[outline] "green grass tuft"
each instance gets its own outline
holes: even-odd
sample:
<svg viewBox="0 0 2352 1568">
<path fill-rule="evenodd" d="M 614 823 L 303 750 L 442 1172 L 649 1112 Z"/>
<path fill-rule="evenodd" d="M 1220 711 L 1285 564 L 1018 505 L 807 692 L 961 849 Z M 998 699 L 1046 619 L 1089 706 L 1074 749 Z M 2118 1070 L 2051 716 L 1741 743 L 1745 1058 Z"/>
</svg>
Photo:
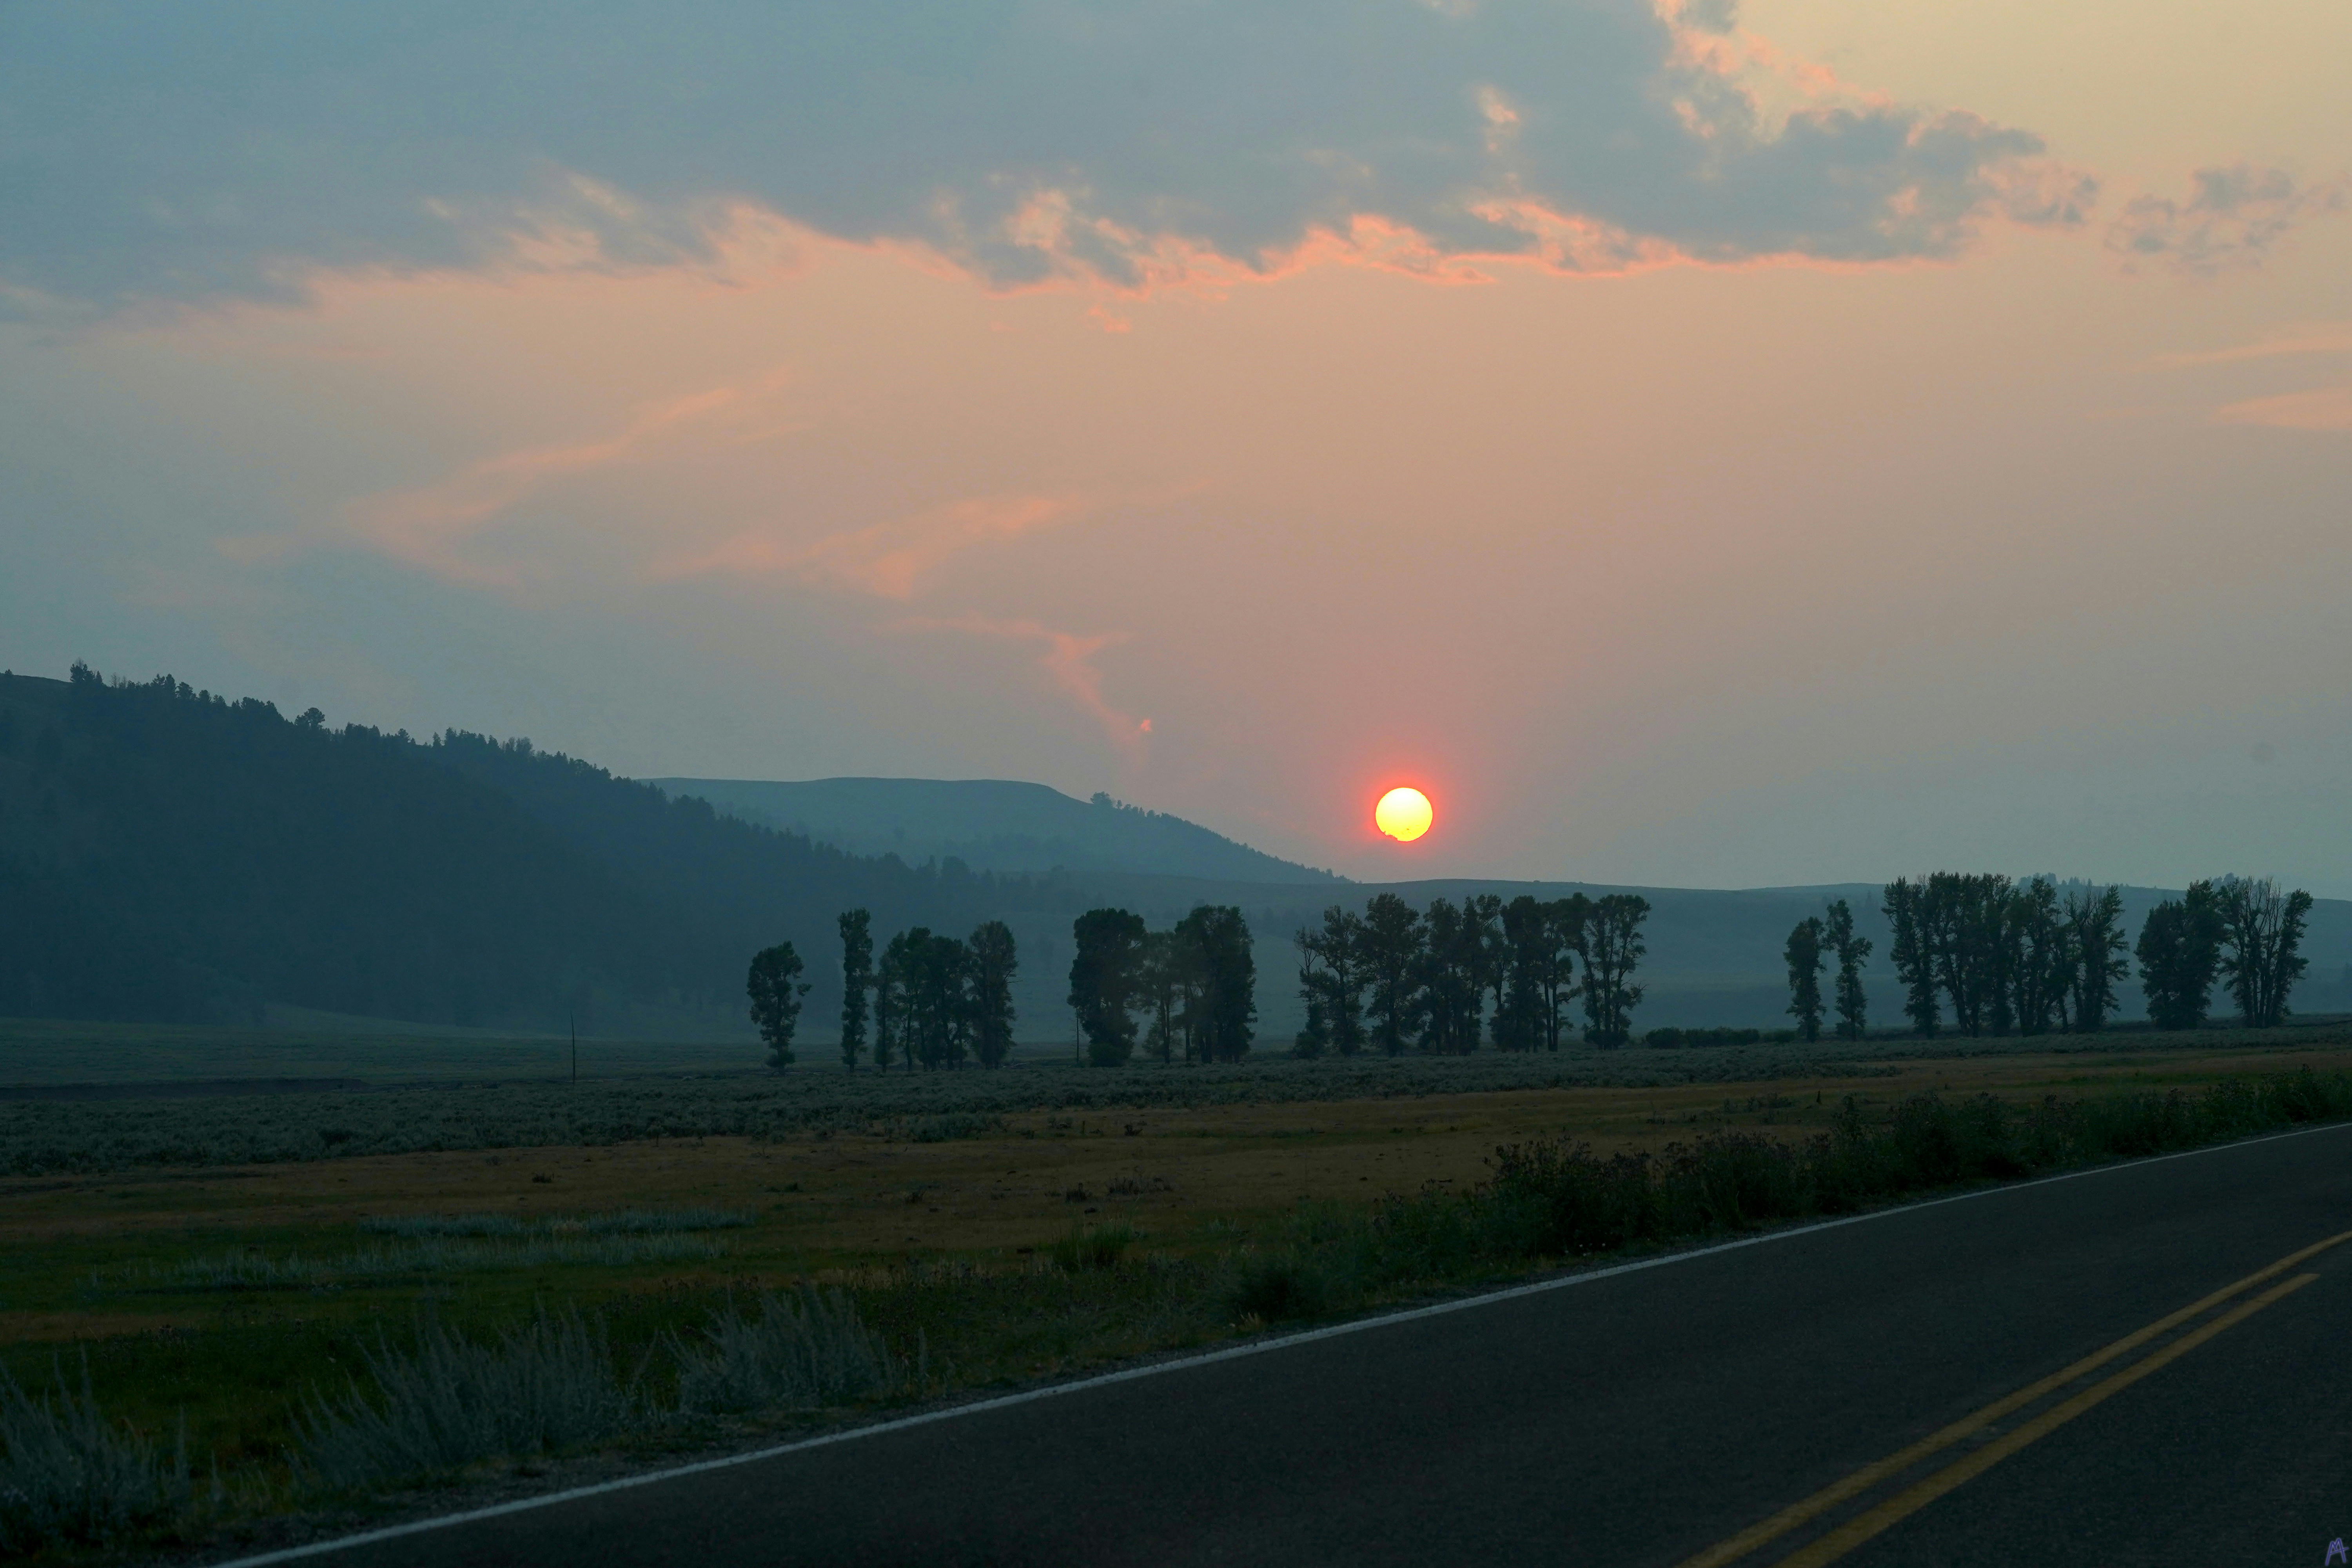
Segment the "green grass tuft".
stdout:
<svg viewBox="0 0 2352 1568">
<path fill-rule="evenodd" d="M 808 1288 L 795 1294 L 763 1293 L 752 1316 L 729 1309 L 714 1315 L 702 1332 L 700 1344 L 677 1350 L 679 1408 L 693 1414 L 820 1408 L 898 1394 L 923 1385 L 928 1374 L 920 1351 L 912 1369 L 891 1353 L 882 1338 L 864 1326 L 855 1303 L 839 1290 L 823 1293 Z"/>
<path fill-rule="evenodd" d="M 660 1415 L 639 1389 L 640 1378 L 618 1373 L 600 1324 L 569 1310 L 557 1316 L 543 1312 L 493 1342 L 468 1341 L 429 1321 L 419 1324 L 413 1347 L 399 1351 L 382 1339 L 365 1360 L 370 1389 L 357 1384 L 339 1398 L 314 1397 L 298 1426 L 297 1466 L 313 1483 L 333 1490 L 354 1490 L 456 1472 L 483 1460 L 551 1454 L 629 1435 L 659 1424 Z"/>
<path fill-rule="evenodd" d="M 1094 1227 L 1080 1227 L 1052 1244 L 1049 1255 L 1056 1267 L 1070 1273 L 1115 1268 L 1137 1237 L 1131 1226 L 1122 1222 Z"/>
<path fill-rule="evenodd" d="M 53 1394 L 36 1400 L 4 1371 L 0 1371 L 0 1555 L 27 1554 L 59 1544 L 107 1545 L 139 1529 L 172 1519 L 185 1510 L 191 1496 L 184 1436 L 168 1457 L 150 1442 L 103 1418 L 91 1394 L 85 1363 L 82 1391 L 77 1395 L 67 1384 L 60 1368 Z"/>
</svg>

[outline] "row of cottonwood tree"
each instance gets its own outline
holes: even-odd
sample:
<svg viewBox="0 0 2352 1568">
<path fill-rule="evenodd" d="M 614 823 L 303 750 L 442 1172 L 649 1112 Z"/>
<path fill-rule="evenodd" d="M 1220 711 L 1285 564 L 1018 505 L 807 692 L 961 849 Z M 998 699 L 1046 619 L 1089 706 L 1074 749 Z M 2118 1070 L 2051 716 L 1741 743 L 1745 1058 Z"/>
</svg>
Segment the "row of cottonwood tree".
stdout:
<svg viewBox="0 0 2352 1568">
<path fill-rule="evenodd" d="M 1439 899 L 1419 912 L 1394 893 L 1378 893 L 1360 914 L 1337 904 L 1295 935 L 1306 1016 L 1293 1055 L 1476 1051 L 1485 1029 L 1500 1050 L 1559 1049 L 1580 999 L 1585 1041 L 1606 1049 L 1630 1043 L 1648 902 L 1637 895 Z M 1937 1036 L 1948 1007 L 1963 1035 L 2098 1031 L 2116 1008 L 2116 984 L 2129 973 L 2119 888 L 2060 889 L 2051 878 L 1939 872 L 1889 883 L 1883 891 L 1892 963 L 1915 1033 Z M 1250 1049 L 1256 1014 L 1251 932 L 1237 907 L 1201 905 L 1164 932 L 1125 909 L 1092 909 L 1076 920 L 1069 993 L 1085 1059 L 1102 1067 L 1126 1062 L 1140 1048 L 1162 1061 L 1237 1061 Z M 1003 921 L 985 921 L 965 940 L 916 927 L 895 935 L 876 962 L 867 910 L 838 916 L 843 952 L 842 1062 L 855 1070 L 870 1045 L 877 1069 L 1002 1065 L 1013 1046 L 1015 939 Z M 2247 1026 L 2275 1026 L 2307 962 L 2299 952 L 2313 899 L 2265 878 L 2200 881 L 2149 910 L 2134 951 L 2151 1022 L 2174 1030 L 2204 1024 L 2214 983 L 2224 979 Z M 1874 943 L 1856 936 L 1851 907 L 1842 899 L 1794 926 L 1784 948 L 1796 1033 L 1813 1041 L 1833 1011 L 1840 1037 L 1861 1039 L 1869 1026 L 1863 970 Z M 803 960 L 786 942 L 755 954 L 746 981 L 752 1018 L 778 1069 L 789 1065 L 805 984 Z M 1837 974 L 1826 996 L 1822 981 L 1833 960 Z"/>
<path fill-rule="evenodd" d="M 1200 905 L 1166 931 L 1150 932 L 1141 918 L 1124 909 L 1102 908 L 1087 911 L 1074 921 L 1068 1001 L 1074 1011 L 1085 1058 L 1095 1066 L 1115 1066 L 1128 1061 L 1138 1047 L 1164 1062 L 1237 1061 L 1251 1049 L 1256 1016 L 1255 961 L 1249 927 L 1238 907 Z"/>
<path fill-rule="evenodd" d="M 1496 1047 L 1507 1050 L 1558 1049 L 1581 998 L 1586 1040 L 1603 1048 L 1626 1044 L 1643 989 L 1630 979 L 1646 950 L 1641 932 L 1650 905 L 1637 895 L 1613 894 L 1592 900 L 1582 893 L 1547 902 L 1524 894 L 1506 903 L 1495 894 L 1436 900 L 1419 912 L 1392 892 L 1372 896 L 1360 914 L 1336 904 L 1326 910 L 1320 927 L 1298 930 L 1299 984 L 1307 1016 L 1292 1048 L 1295 1056 L 1352 1055 L 1371 1047 L 1394 1056 L 1412 1045 L 1436 1054 L 1465 1054 L 1478 1049 L 1488 997 L 1494 1002 L 1490 1033 Z"/>
<path fill-rule="evenodd" d="M 2098 1031 L 2116 1007 L 2116 984 L 2129 973 L 2119 888 L 2060 889 L 2052 878 L 1938 872 L 1886 885 L 1882 905 L 1893 934 L 1889 958 L 1905 994 L 1904 1009 L 1914 1033 L 1930 1037 L 1941 1031 L 1947 1005 L 1957 1031 L 1969 1036 Z M 2298 952 L 2313 900 L 2307 891 L 2284 892 L 2271 878 L 2202 880 L 2149 910 L 2135 949 L 2150 1021 L 2162 1029 L 2195 1028 L 2205 1023 L 2216 978 L 2225 978 L 2247 1026 L 2274 1026 L 2287 1015 L 2287 995 L 2308 963 Z M 1794 926 L 1786 945 L 1791 1015 L 1805 1040 L 1819 1038 L 1825 1013 L 1821 977 L 1833 956 L 1837 963 L 1834 1004 L 1839 1037 L 1859 1039 L 1868 1027 L 1861 970 L 1873 944 L 1854 937 L 1852 914 L 1843 899 Z"/>
<path fill-rule="evenodd" d="M 1165 931 L 1150 932 L 1139 916 L 1121 909 L 1092 909 L 1075 921 L 1069 1001 L 1076 1015 L 1086 1059 L 1099 1067 L 1129 1060 L 1139 1044 L 1162 1061 L 1236 1061 L 1250 1049 L 1255 1016 L 1255 963 L 1248 926 L 1237 907 L 1202 905 Z M 839 915 L 844 989 L 840 1037 L 843 1065 L 855 1071 L 870 1042 L 875 1068 L 948 1068 L 975 1059 L 983 1067 L 1002 1066 L 1011 1052 L 1015 1015 L 1010 988 L 1018 965 L 1014 936 L 1003 921 L 988 921 L 962 941 L 919 927 L 897 934 L 876 961 L 868 911 L 860 908 Z M 794 1061 L 793 1043 L 807 984 L 800 979 L 805 964 L 789 941 L 759 952 L 746 979 L 751 1017 L 779 1071 Z"/>
<path fill-rule="evenodd" d="M 908 1071 L 953 1067 L 976 1059 L 983 1068 L 1000 1066 L 1011 1053 L 1014 1018 L 1011 984 L 1019 966 L 1014 935 L 1003 921 L 985 921 L 965 940 L 915 927 L 894 935 L 876 962 L 869 911 L 859 908 L 838 915 L 844 987 L 839 1045 L 844 1067 L 856 1070 L 871 1042 L 874 1067 L 882 1071 L 902 1062 Z M 747 984 L 752 1021 L 770 1051 L 771 1064 L 779 1070 L 793 1062 L 793 1040 L 807 984 L 799 980 L 805 965 L 790 942 L 763 950 L 752 958 Z"/>
</svg>

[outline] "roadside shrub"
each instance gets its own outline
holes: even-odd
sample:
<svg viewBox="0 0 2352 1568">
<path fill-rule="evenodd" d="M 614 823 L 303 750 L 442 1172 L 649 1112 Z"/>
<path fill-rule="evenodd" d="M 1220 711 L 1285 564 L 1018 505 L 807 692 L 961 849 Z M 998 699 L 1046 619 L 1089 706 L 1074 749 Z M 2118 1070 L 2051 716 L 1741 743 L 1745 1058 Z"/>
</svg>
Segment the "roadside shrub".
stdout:
<svg viewBox="0 0 2352 1568">
<path fill-rule="evenodd" d="M 1495 1173 L 1485 1193 L 1497 1210 L 1502 1231 L 1523 1252 L 1571 1256 L 1613 1250 L 1654 1235 L 1657 1228 L 1657 1196 L 1650 1156 L 1619 1153 L 1603 1163 L 1584 1144 L 1538 1140 L 1497 1148 L 1492 1163 Z"/>
<path fill-rule="evenodd" d="M 2352 1079 L 2340 1073 L 2324 1080 L 2306 1067 L 2294 1074 L 2275 1076 L 2265 1083 L 2265 1108 L 2275 1120 L 2292 1123 L 2323 1121 L 2352 1115 Z"/>
<path fill-rule="evenodd" d="M 1813 1194 L 1803 1152 L 1756 1134 L 1726 1134 L 1704 1139 L 1696 1146 L 1669 1148 L 1656 1170 L 1658 1232 L 1674 1235 L 1721 1230 L 1736 1231 L 1811 1210 Z"/>
<path fill-rule="evenodd" d="M 168 1457 L 140 1436 L 105 1420 L 91 1394 L 85 1363 L 82 1391 L 76 1395 L 58 1371 L 55 1394 L 37 1401 L 0 1368 L 0 1555 L 29 1554 L 53 1545 L 107 1545 L 132 1530 L 170 1520 L 185 1509 L 191 1497 L 184 1435 Z"/>
<path fill-rule="evenodd" d="M 600 1325 L 570 1311 L 556 1317 L 544 1312 L 490 1343 L 465 1340 L 429 1320 L 419 1324 L 413 1348 L 397 1352 L 383 1339 L 366 1355 L 369 1392 L 354 1382 L 346 1395 L 331 1400 L 313 1395 L 297 1419 L 296 1463 L 316 1482 L 333 1489 L 353 1489 L 457 1471 L 482 1460 L 552 1453 L 622 1436 L 655 1425 L 657 1415 L 638 1389 L 638 1378 L 618 1375 Z"/>
<path fill-rule="evenodd" d="M 911 1373 L 877 1334 L 864 1326 L 854 1302 L 838 1289 L 824 1295 L 806 1288 L 797 1294 L 763 1293 L 751 1317 L 730 1310 L 716 1314 L 703 1331 L 701 1345 L 678 1351 L 678 1394 L 681 1410 L 690 1413 L 812 1409 L 895 1394 L 927 1380 L 921 1354 Z"/>
<path fill-rule="evenodd" d="M 1778 1221 L 1843 1213 L 1917 1193 L 2186 1149 L 2312 1121 L 2352 1116 L 2352 1076 L 2319 1077 L 2306 1070 L 2252 1085 L 2227 1080 L 2193 1098 L 2178 1092 L 2131 1094 L 2021 1108 L 1988 1095 L 1953 1103 L 1933 1095 L 1907 1099 L 1874 1124 L 1850 1097 L 1828 1131 L 1798 1144 L 1751 1133 L 1721 1133 L 1656 1153 L 1597 1157 L 1586 1144 L 1540 1138 L 1496 1149 L 1487 1184 L 1459 1198 L 1433 1191 L 1384 1205 L 1368 1228 L 1320 1241 L 1321 1254 L 1348 1260 L 1347 1278 L 1370 1288 L 1405 1279 L 1459 1272 L 1465 1258 L 1591 1256 L 1639 1245 L 1746 1229 Z"/>
<path fill-rule="evenodd" d="M 1090 1269 L 1107 1269 L 1115 1267 L 1136 1238 L 1132 1228 L 1123 1222 L 1097 1227 L 1078 1228 L 1053 1243 L 1049 1252 L 1054 1264 L 1064 1271 L 1076 1273 Z"/>
<path fill-rule="evenodd" d="M 1507 1240 L 1498 1241 L 1492 1214 L 1471 1196 L 1433 1184 L 1412 1195 L 1391 1195 L 1377 1205 L 1368 1223 L 1350 1230 L 1348 1245 L 1336 1250 L 1337 1278 L 1330 1282 L 1358 1290 L 1379 1289 L 1409 1281 L 1444 1279 L 1475 1270 L 1495 1259 L 1515 1254 Z"/>
<path fill-rule="evenodd" d="M 1271 1254 L 1245 1253 L 1235 1264 L 1233 1279 L 1225 1292 L 1225 1305 L 1235 1319 L 1255 1318 L 1267 1323 L 1314 1316 L 1328 1309 L 1332 1293 L 1324 1273 L 1307 1258 L 1295 1253 Z"/>
</svg>

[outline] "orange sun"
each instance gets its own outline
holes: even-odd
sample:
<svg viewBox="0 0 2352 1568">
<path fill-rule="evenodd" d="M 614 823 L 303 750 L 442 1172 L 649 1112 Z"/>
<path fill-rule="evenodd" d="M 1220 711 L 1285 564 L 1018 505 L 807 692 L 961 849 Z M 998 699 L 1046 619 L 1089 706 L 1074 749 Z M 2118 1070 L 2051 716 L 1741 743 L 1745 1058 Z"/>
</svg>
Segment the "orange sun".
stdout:
<svg viewBox="0 0 2352 1568">
<path fill-rule="evenodd" d="M 1381 798 L 1375 809 L 1374 822 L 1381 832 L 1402 842 L 1412 842 L 1428 832 L 1433 819 L 1433 807 L 1427 796 L 1416 788 L 1400 787 L 1391 790 Z"/>
</svg>

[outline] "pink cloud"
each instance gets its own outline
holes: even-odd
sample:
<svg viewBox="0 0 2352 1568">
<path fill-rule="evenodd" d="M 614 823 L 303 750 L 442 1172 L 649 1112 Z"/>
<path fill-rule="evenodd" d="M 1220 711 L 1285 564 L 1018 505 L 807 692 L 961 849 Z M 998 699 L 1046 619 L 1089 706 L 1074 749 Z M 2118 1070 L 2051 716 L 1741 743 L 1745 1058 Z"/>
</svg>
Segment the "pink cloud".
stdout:
<svg viewBox="0 0 2352 1568">
<path fill-rule="evenodd" d="M 464 540 L 559 479 L 651 456 L 674 436 L 690 430 L 704 433 L 723 416 L 780 388 L 783 379 L 780 374 L 754 387 L 721 385 L 649 407 L 614 434 L 600 439 L 543 445 L 508 451 L 467 464 L 436 483 L 360 498 L 344 508 L 344 521 L 351 531 L 385 553 L 453 579 L 481 582 L 501 581 L 501 574 L 465 559 L 458 547 Z"/>
<path fill-rule="evenodd" d="M 2308 354 L 2352 353 L 2352 321 L 2318 321 L 2284 328 L 2254 342 L 2218 350 L 2173 353 L 2159 356 L 2152 363 L 2158 368 L 2179 368 Z"/>
<path fill-rule="evenodd" d="M 2324 432 L 2352 432 L 2352 386 L 2329 386 L 2246 400 L 2226 405 L 2215 412 L 2215 423 L 2255 426 L 2291 430 Z"/>
<path fill-rule="evenodd" d="M 744 533 L 710 550 L 668 559 L 653 568 L 656 578 L 672 579 L 749 572 L 782 574 L 822 584 L 846 586 L 882 597 L 907 601 L 945 563 L 960 553 L 1064 524 L 1085 513 L 1095 502 L 1080 495 L 1017 494 L 965 499 L 799 546 L 764 533 Z"/>
</svg>

